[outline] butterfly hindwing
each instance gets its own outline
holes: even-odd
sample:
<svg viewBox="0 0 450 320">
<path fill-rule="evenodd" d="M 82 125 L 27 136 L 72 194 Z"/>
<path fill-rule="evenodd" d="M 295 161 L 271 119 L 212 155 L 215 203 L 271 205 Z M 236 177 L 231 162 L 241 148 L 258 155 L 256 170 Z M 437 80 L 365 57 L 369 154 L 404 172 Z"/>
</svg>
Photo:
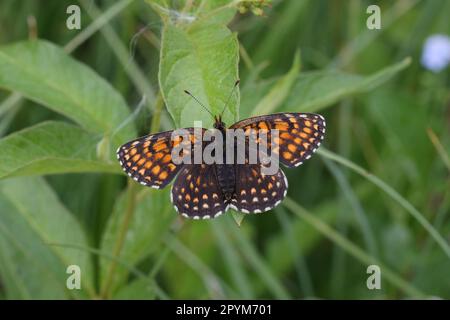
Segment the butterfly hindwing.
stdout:
<svg viewBox="0 0 450 320">
<path fill-rule="evenodd" d="M 231 208 L 246 213 L 258 213 L 267 211 L 275 207 L 283 200 L 287 193 L 288 183 L 286 177 L 280 168 L 274 175 L 264 175 L 261 170 L 262 166 L 258 164 L 254 164 L 252 165 L 236 165 L 236 186 L 235 195 L 232 200 L 231 204 Z"/>
<path fill-rule="evenodd" d="M 176 211 L 185 217 L 196 219 L 206 219 L 216 217 L 225 212 L 226 208 L 221 190 L 217 178 L 214 165 L 200 164 L 202 165 L 188 164 L 182 168 L 172 187 L 171 194 L 171 199 Z"/>
<path fill-rule="evenodd" d="M 326 124 L 324 119 L 321 115 L 310 113 L 279 113 L 269 115 L 253 117 L 235 123 L 231 128 L 235 129 L 239 128 L 244 130 L 249 135 L 251 131 L 258 133 L 264 130 L 268 131 L 267 148 L 270 149 L 272 138 L 269 130 L 274 129 L 278 130 L 278 138 L 273 137 L 273 142 L 275 147 L 271 151 L 279 155 L 280 162 L 289 167 L 294 167 L 300 165 L 306 160 L 310 158 L 320 145 L 324 137 Z"/>
</svg>

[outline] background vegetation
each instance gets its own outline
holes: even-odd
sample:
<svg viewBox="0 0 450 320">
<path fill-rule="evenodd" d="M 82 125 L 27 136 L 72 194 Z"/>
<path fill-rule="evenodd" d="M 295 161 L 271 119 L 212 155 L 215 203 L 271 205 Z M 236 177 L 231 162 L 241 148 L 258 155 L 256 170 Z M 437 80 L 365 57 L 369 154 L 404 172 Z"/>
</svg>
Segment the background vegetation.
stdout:
<svg viewBox="0 0 450 320">
<path fill-rule="evenodd" d="M 0 299 L 157 298 L 356 298 L 381 299 L 450 297 L 450 195 L 449 180 L 450 120 L 449 69 L 434 74 L 420 65 L 423 42 L 430 34 L 450 32 L 449 1 L 376 1 L 382 12 L 382 30 L 368 30 L 366 8 L 374 1 L 274 0 L 261 17 L 261 1 L 153 1 L 149 3 L 140 0 L 98 1 L 81 0 L 82 30 L 66 29 L 66 8 L 72 1 L 3 0 L 0 4 L 0 291 Z M 168 191 L 149 190 L 125 178 L 113 154 L 117 146 L 139 135 L 192 124 L 194 118 L 211 124 L 207 114 L 181 92 L 187 87 L 215 111 L 220 109 L 236 78 L 241 78 L 240 99 L 234 99 L 226 113 L 227 123 L 254 114 L 263 114 L 282 110 L 320 112 L 327 120 L 327 135 L 321 152 L 299 168 L 286 171 L 290 185 L 288 197 L 274 212 L 248 216 L 230 213 L 212 221 L 194 221 L 178 218 L 170 203 Z M 67 267 L 74 263 L 82 269 L 82 290 L 66 289 Z M 368 290 L 366 268 L 371 264 L 381 266 L 382 290 Z"/>
</svg>

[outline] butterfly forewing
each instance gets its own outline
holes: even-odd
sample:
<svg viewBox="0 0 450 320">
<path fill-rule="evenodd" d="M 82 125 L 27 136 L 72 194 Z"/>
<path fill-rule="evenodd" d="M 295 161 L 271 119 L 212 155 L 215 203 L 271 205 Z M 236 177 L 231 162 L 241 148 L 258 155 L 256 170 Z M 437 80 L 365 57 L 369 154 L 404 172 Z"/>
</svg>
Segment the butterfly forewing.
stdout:
<svg viewBox="0 0 450 320">
<path fill-rule="evenodd" d="M 311 157 L 320 145 L 324 137 L 326 123 L 324 119 L 321 115 L 309 113 L 279 113 L 274 114 L 249 118 L 236 123 L 231 128 L 235 129 L 242 128 L 247 135 L 251 134 L 252 130 L 258 134 L 262 131 L 266 131 L 268 136 L 266 148 L 272 152 L 279 156 L 280 162 L 289 167 L 298 166 Z M 270 131 L 272 129 L 278 130 L 278 137 L 272 137 Z M 272 138 L 274 147 L 275 148 L 271 148 Z"/>
<path fill-rule="evenodd" d="M 163 188 L 175 177 L 182 165 L 183 164 L 175 164 L 172 158 L 172 151 L 174 147 L 179 144 L 186 144 L 188 152 L 192 152 L 193 146 L 196 140 L 193 128 L 187 128 L 186 131 L 189 135 L 185 141 L 182 137 L 172 140 L 172 131 L 168 131 L 149 135 L 133 140 L 119 147 L 117 151 L 117 157 L 123 169 L 128 175 L 141 184 L 155 188 Z"/>
<path fill-rule="evenodd" d="M 217 217 L 226 210 L 222 192 L 220 189 L 216 174 L 214 165 L 193 165 L 186 165 L 182 168 L 173 185 L 171 192 L 171 200 L 176 210 L 185 217 L 197 219 L 205 219 Z"/>
<path fill-rule="evenodd" d="M 261 171 L 261 165 L 256 164 L 252 165 L 236 165 L 236 186 L 235 195 L 232 200 L 231 207 L 232 208 L 245 213 L 258 213 L 267 211 L 275 207 L 283 200 L 286 195 L 288 186 L 287 179 L 280 168 L 274 175 L 264 175 Z"/>
</svg>

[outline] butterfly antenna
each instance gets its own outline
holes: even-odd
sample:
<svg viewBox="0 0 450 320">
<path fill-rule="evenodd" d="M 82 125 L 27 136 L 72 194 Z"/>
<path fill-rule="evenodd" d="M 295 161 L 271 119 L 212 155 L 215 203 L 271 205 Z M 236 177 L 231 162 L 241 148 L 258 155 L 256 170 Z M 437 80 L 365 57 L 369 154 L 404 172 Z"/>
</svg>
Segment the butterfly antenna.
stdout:
<svg viewBox="0 0 450 320">
<path fill-rule="evenodd" d="M 214 118 L 214 116 L 208 108 L 202 103 L 191 93 L 187 90 L 184 90 L 184 92 L 190 96 L 201 106 Z"/>
<path fill-rule="evenodd" d="M 240 81 L 239 78 L 235 83 L 226 102 L 224 106 L 220 115 L 222 116 L 226 108 L 227 107 L 234 92 L 236 87 L 239 85 Z"/>
</svg>

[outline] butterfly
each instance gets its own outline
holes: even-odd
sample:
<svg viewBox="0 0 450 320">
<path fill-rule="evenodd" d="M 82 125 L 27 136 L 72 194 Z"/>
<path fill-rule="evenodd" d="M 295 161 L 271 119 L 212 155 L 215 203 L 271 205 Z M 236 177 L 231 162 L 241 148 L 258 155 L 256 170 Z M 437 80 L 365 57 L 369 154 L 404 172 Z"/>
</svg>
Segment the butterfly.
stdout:
<svg viewBox="0 0 450 320">
<path fill-rule="evenodd" d="M 192 154 L 195 145 L 199 144 L 204 148 L 213 141 L 205 142 L 202 138 L 207 129 L 202 129 L 202 136 L 195 135 L 195 128 L 186 128 L 187 136 L 183 139 L 172 139 L 173 130 L 147 135 L 128 142 L 118 148 L 117 156 L 121 166 L 128 175 L 140 184 L 158 189 L 165 187 L 175 178 L 170 194 L 171 201 L 176 211 L 186 218 L 205 219 L 218 217 L 230 208 L 245 213 L 256 213 L 265 212 L 274 208 L 286 197 L 288 186 L 288 182 L 282 170 L 278 167 L 274 175 L 264 174 L 263 164 L 249 162 L 249 148 L 245 149 L 245 163 L 201 163 L 197 164 L 181 163 L 177 164 L 172 157 L 172 150 L 183 143 Z M 267 132 L 266 146 L 271 152 L 279 156 L 279 161 L 288 168 L 300 165 L 312 155 L 320 145 L 324 137 L 326 124 L 322 115 L 310 113 L 276 113 L 268 115 L 258 116 L 242 120 L 227 128 L 220 115 L 214 117 L 214 128 L 225 137 L 228 130 L 242 129 L 247 139 L 254 133 Z M 278 137 L 272 137 L 271 133 L 273 129 L 278 130 Z"/>
</svg>

